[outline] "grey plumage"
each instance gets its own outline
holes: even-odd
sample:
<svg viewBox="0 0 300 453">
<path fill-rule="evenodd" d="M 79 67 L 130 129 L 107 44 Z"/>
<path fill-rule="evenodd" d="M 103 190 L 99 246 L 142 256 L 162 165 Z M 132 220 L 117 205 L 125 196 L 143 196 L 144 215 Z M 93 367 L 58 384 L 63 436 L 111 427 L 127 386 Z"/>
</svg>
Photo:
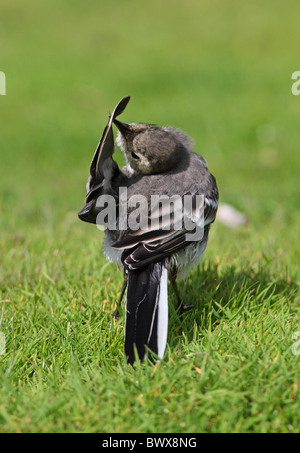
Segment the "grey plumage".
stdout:
<svg viewBox="0 0 300 453">
<path fill-rule="evenodd" d="M 197 264 L 206 247 L 210 225 L 215 219 L 218 203 L 218 191 L 215 179 L 208 170 L 206 160 L 192 150 L 192 140 L 180 130 L 167 126 L 161 128 L 151 124 L 141 123 L 125 124 L 115 119 L 124 109 L 129 99 L 124 98 L 118 105 L 110 119 L 106 131 L 107 143 L 101 144 L 106 153 L 97 157 L 98 165 L 101 160 L 101 168 L 95 168 L 95 161 L 91 168 L 91 175 L 88 185 L 87 204 L 78 215 L 81 219 L 95 224 L 101 208 L 97 207 L 97 197 L 106 194 L 112 194 L 116 202 L 117 213 L 113 227 L 106 230 L 104 248 L 107 258 L 124 267 L 128 282 L 126 305 L 126 329 L 125 350 L 129 364 L 135 361 L 134 344 L 136 345 L 138 356 L 142 361 L 147 347 L 157 355 L 162 356 L 166 341 L 167 319 L 164 319 L 164 326 L 159 320 L 159 306 L 163 307 L 160 318 L 167 316 L 167 272 L 173 281 L 189 272 L 190 267 Z M 153 195 L 171 197 L 175 195 L 182 201 L 188 196 L 192 199 L 190 210 L 180 211 L 182 218 L 189 221 L 189 225 L 195 226 L 200 225 L 201 215 L 196 196 L 201 196 L 203 200 L 202 211 L 202 235 L 194 241 L 188 240 L 188 232 L 185 221 L 181 229 L 176 229 L 175 220 L 177 213 L 176 205 L 172 205 L 171 215 L 165 217 L 164 208 L 159 204 L 153 207 L 152 200 Z M 146 217 L 148 224 L 134 230 L 126 222 L 134 210 L 134 206 L 128 206 L 128 200 L 137 195 L 142 195 L 147 202 Z M 113 151 L 111 121 L 119 128 L 117 143 L 123 151 L 127 165 L 120 170 L 112 158 Z M 119 199 L 119 187 L 126 188 L 126 197 Z M 126 209 L 126 216 L 121 215 L 122 209 Z"/>
</svg>

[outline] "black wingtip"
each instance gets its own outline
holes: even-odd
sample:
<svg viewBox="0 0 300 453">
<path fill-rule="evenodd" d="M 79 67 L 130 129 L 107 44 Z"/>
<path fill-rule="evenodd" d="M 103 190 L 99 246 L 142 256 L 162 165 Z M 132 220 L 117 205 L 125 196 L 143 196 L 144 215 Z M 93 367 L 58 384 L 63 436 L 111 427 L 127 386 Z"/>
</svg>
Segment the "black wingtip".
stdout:
<svg viewBox="0 0 300 453">
<path fill-rule="evenodd" d="M 113 114 L 113 119 L 114 119 L 122 113 L 126 107 L 131 97 L 132 96 L 124 96 L 119 102 L 115 108 Z"/>
<path fill-rule="evenodd" d="M 79 211 L 78 216 L 80 220 L 90 223 L 96 224 L 96 222 L 98 211 L 95 210 L 95 200 L 92 200 L 89 202 Z"/>
</svg>

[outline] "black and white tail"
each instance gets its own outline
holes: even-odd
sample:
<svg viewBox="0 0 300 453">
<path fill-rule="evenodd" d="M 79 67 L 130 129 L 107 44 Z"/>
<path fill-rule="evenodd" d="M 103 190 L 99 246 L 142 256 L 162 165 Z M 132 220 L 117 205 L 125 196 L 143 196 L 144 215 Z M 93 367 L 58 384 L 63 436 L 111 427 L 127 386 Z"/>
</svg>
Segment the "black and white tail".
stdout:
<svg viewBox="0 0 300 453">
<path fill-rule="evenodd" d="M 128 270 L 128 281 L 126 301 L 125 345 L 125 352 L 127 357 L 128 363 L 132 364 L 136 358 L 136 353 L 141 361 L 143 360 L 146 352 L 146 347 L 150 349 L 159 358 L 163 357 L 167 341 L 168 321 L 168 294 L 167 290 L 168 278 L 168 270 L 162 262 L 155 262 L 137 270 Z"/>
</svg>

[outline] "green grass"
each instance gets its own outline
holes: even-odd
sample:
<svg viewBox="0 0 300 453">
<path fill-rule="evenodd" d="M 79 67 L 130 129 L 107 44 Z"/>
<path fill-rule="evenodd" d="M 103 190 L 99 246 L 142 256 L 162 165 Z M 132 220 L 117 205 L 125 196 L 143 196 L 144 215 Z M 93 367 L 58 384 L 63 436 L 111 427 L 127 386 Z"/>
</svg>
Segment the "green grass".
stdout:
<svg viewBox="0 0 300 453">
<path fill-rule="evenodd" d="M 1 167 L 0 190 L 0 331 L 6 335 L 6 353 L 0 356 L 0 432 L 299 432 L 299 355 L 292 354 L 293 334 L 299 331 L 299 233 L 300 97 L 291 95 L 292 73 L 299 69 L 298 40 L 300 3 L 292 0 L 288 7 L 277 1 L 258 2 L 216 1 L 120 2 L 14 1 L 2 0 L 0 8 L 0 70 L 6 73 L 6 96 L 0 96 L 1 131 L 0 136 Z M 183 129 L 195 139 L 195 149 L 206 157 L 219 185 L 221 199 L 246 212 L 250 222 L 243 228 L 229 229 L 219 223 L 213 225 L 205 257 L 181 288 L 187 301 L 194 300 L 195 309 L 181 318 L 173 309 L 175 298 L 170 287 L 170 315 L 168 345 L 164 359 L 155 366 L 145 363 L 132 368 L 126 365 L 123 351 L 124 331 L 124 312 L 119 323 L 110 317 L 121 289 L 122 273 L 104 259 L 101 252 L 103 234 L 93 226 L 79 222 L 76 215 L 83 205 L 89 163 L 109 112 L 120 98 L 128 94 L 133 96 L 121 120 L 169 124 Z M 122 164 L 121 152 L 116 151 L 117 161 Z"/>
</svg>

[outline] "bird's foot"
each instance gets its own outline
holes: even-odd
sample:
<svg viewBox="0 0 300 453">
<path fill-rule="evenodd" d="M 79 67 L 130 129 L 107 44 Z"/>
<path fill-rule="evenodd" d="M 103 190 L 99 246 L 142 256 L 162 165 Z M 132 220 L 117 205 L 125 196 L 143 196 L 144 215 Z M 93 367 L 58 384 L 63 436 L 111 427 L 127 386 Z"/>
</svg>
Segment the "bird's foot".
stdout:
<svg viewBox="0 0 300 453">
<path fill-rule="evenodd" d="M 120 320 L 120 315 L 118 307 L 111 313 L 111 316 L 117 320 Z"/>
<path fill-rule="evenodd" d="M 179 308 L 179 313 L 181 314 L 185 313 L 190 310 L 194 307 L 193 302 L 194 301 L 189 301 L 191 302 L 185 303 L 181 302 L 178 308 Z"/>
</svg>

